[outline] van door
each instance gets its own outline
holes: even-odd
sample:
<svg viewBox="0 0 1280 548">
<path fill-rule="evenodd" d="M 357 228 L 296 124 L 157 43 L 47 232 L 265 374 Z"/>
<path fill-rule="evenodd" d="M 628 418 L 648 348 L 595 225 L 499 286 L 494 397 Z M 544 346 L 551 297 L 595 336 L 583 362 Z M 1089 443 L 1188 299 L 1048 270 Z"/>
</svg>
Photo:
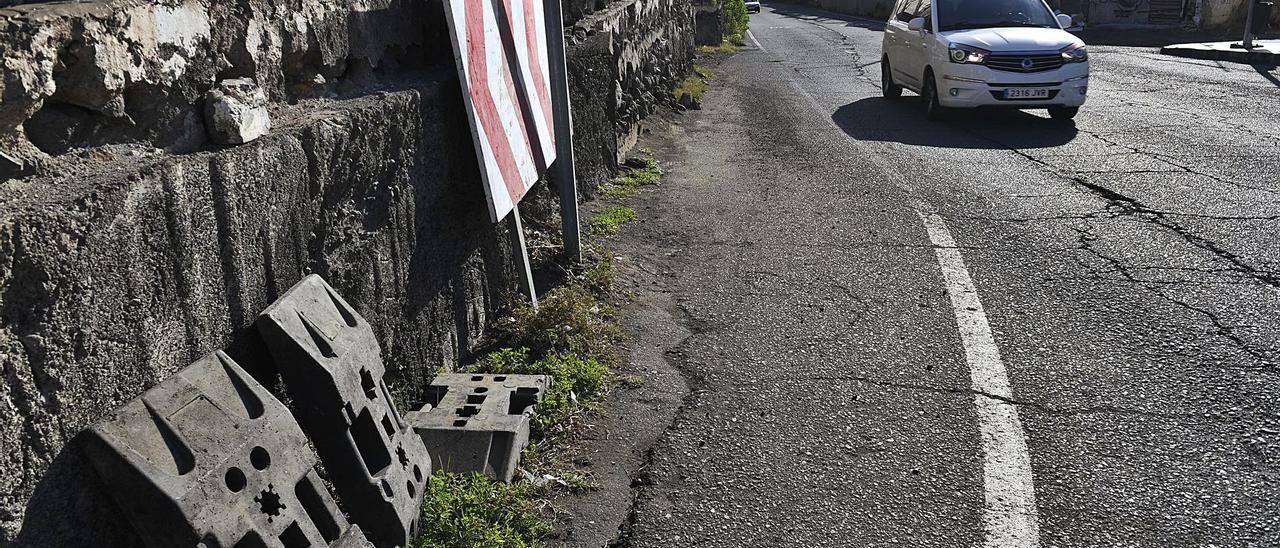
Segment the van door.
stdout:
<svg viewBox="0 0 1280 548">
<path fill-rule="evenodd" d="M 894 75 L 894 80 L 899 84 L 914 88 L 918 79 L 913 76 L 914 71 L 907 69 L 915 63 L 910 59 L 911 53 L 909 42 L 912 34 L 919 34 L 908 30 L 908 22 L 912 19 L 921 0 L 898 0 L 893 13 L 885 28 L 884 50 L 889 59 Z"/>
<path fill-rule="evenodd" d="M 921 0 L 913 3 L 913 9 L 911 17 L 921 17 L 925 19 L 925 25 L 922 31 L 909 31 L 904 23 L 903 29 L 903 49 L 906 61 L 900 68 L 909 73 L 910 81 L 914 83 L 914 89 L 920 91 L 923 86 L 923 72 L 928 63 L 929 48 L 934 40 L 932 25 L 933 21 L 931 0 Z"/>
</svg>

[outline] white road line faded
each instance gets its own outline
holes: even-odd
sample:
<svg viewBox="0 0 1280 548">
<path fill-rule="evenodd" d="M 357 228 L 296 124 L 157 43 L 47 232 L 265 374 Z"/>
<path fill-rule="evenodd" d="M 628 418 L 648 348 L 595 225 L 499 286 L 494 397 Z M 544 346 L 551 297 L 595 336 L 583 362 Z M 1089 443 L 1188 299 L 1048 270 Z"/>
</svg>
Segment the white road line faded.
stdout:
<svg viewBox="0 0 1280 548">
<path fill-rule="evenodd" d="M 955 314 L 969 369 L 983 447 L 985 500 L 983 520 L 985 533 L 984 546 L 991 548 L 1034 547 L 1039 545 L 1038 518 L 1029 451 L 1016 406 L 1005 400 L 1013 398 L 1006 371 L 975 287 L 953 238 L 943 219 L 931 211 L 917 209 L 934 249 Z"/>
<path fill-rule="evenodd" d="M 1007 373 L 975 287 L 949 229 L 933 207 L 917 198 L 914 206 L 925 227 L 937 258 L 955 313 L 970 373 L 984 460 L 983 547 L 988 548 L 1037 548 L 1039 544 L 1038 516 L 1029 451 L 1016 406 L 1002 400 L 1012 399 Z M 865 149 L 864 159 L 875 166 L 881 174 L 912 196 L 918 191 L 899 171 L 878 153 Z M 830 110 L 794 79 L 789 85 L 819 113 L 825 116 Z M 839 126 L 828 116 L 826 121 L 839 130 Z"/>
<path fill-rule="evenodd" d="M 753 45 L 759 50 L 763 52 L 767 52 L 767 50 L 763 47 L 750 30 L 747 30 L 746 35 L 750 40 Z"/>
</svg>

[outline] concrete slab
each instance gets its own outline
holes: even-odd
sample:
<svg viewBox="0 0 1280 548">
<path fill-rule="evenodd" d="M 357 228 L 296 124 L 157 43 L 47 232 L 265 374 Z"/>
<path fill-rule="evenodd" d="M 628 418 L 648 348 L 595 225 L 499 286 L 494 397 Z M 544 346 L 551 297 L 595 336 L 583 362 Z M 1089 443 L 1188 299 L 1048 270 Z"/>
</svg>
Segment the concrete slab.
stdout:
<svg viewBox="0 0 1280 548">
<path fill-rule="evenodd" d="M 430 453 L 436 470 L 459 473 L 478 472 L 501 481 L 510 482 L 519 463 L 520 453 L 528 444 L 530 415 L 553 380 L 550 376 L 536 375 L 457 374 L 439 374 L 427 389 L 428 402 L 421 410 L 406 414 L 406 420 L 422 438 Z"/>
<path fill-rule="evenodd" d="M 1232 47 L 1233 44 L 1241 44 L 1239 40 L 1231 42 L 1212 42 L 1175 44 L 1162 47 L 1160 53 L 1174 56 L 1210 60 L 1217 60 L 1249 64 L 1280 65 L 1280 40 L 1254 40 L 1255 47 L 1248 50 L 1238 47 Z"/>
<path fill-rule="evenodd" d="M 314 469 L 318 457 L 308 448 L 303 432 L 286 407 L 223 352 L 211 353 L 141 395 L 92 428 L 86 453 L 144 543 L 154 547 L 183 546 L 370 546 L 357 526 L 350 526 Z"/>
<path fill-rule="evenodd" d="M 384 380 L 385 371 L 380 346 L 370 324 L 317 274 L 305 277 L 262 313 L 257 325 L 279 369 L 302 426 L 309 435 L 341 500 L 355 523 L 359 524 L 374 544 L 384 548 L 406 545 L 418 513 L 432 462 L 425 446 L 396 410 Z"/>
</svg>

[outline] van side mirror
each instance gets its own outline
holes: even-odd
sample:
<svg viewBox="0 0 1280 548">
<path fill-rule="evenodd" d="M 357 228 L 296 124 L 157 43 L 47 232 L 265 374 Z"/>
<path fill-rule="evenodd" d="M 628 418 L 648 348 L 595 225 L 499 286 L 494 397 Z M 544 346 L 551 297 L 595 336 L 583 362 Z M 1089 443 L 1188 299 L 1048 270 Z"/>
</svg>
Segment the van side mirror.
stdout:
<svg viewBox="0 0 1280 548">
<path fill-rule="evenodd" d="M 1067 14 L 1059 14 L 1056 16 L 1060 27 L 1065 28 L 1070 28 L 1073 24 L 1073 19 L 1071 15 Z"/>
<path fill-rule="evenodd" d="M 908 23 L 908 29 L 911 31 L 917 31 L 924 30 L 925 23 L 925 19 L 920 17 L 912 18 Z"/>
</svg>

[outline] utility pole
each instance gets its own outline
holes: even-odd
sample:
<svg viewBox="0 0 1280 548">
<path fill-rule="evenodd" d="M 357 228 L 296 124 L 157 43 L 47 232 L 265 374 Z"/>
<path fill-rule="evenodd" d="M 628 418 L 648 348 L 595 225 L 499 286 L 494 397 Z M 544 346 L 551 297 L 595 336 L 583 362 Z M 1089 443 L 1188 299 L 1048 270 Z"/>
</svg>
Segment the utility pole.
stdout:
<svg viewBox="0 0 1280 548">
<path fill-rule="evenodd" d="M 1255 13 L 1255 8 L 1259 0 L 1247 0 L 1249 4 L 1246 18 L 1244 35 L 1241 46 L 1244 49 L 1251 49 L 1254 47 L 1253 42 L 1253 21 Z"/>
</svg>

